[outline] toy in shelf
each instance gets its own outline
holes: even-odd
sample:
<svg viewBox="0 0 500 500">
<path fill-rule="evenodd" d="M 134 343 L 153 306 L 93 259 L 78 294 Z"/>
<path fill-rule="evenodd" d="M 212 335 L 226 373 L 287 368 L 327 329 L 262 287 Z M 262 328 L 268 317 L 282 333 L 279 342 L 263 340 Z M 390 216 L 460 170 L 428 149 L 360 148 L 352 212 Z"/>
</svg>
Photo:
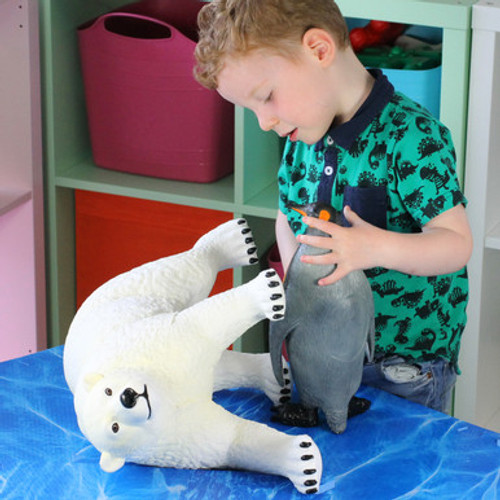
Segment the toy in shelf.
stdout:
<svg viewBox="0 0 500 500">
<path fill-rule="evenodd" d="M 429 69 L 438 67 L 441 63 L 441 51 L 429 45 L 423 45 L 417 48 L 407 49 L 399 45 L 391 47 L 392 46 L 369 47 L 362 50 L 357 55 L 360 60 L 365 66 L 370 67 L 396 69 L 421 70 Z"/>
<path fill-rule="evenodd" d="M 288 477 L 300 493 L 314 493 L 318 491 L 322 473 L 322 461 L 319 449 L 308 435 L 290 435 L 232 414 L 213 401 L 213 392 L 223 388 L 248 386 L 262 389 L 275 404 L 282 398 L 282 389 L 274 378 L 269 354 L 247 354 L 225 349 L 255 323 L 266 318 L 273 322 L 283 319 L 285 311 L 285 296 L 281 281 L 274 270 L 266 270 L 244 285 L 207 298 L 219 270 L 256 263 L 256 249 L 251 231 L 244 218 L 223 223 L 200 238 L 191 250 L 149 263 L 117 276 L 98 288 L 81 306 L 72 322 L 64 349 L 64 370 L 66 379 L 73 394 L 80 430 L 101 453 L 100 465 L 106 472 L 115 472 L 127 462 L 177 468 L 231 468 L 251 470 Z"/>
<path fill-rule="evenodd" d="M 371 20 L 366 26 L 353 28 L 350 32 L 350 39 L 352 47 L 355 52 L 358 52 L 365 48 L 388 44 L 391 45 L 399 36 L 403 34 L 407 27 L 405 24 L 374 20 Z"/>
</svg>

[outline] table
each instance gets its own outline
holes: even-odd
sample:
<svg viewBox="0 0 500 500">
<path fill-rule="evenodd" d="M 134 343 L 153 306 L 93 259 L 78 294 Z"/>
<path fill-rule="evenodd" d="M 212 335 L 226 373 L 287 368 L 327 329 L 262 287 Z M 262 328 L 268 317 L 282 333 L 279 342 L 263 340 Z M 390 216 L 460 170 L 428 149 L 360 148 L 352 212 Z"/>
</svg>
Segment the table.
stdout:
<svg viewBox="0 0 500 500">
<path fill-rule="evenodd" d="M 307 497 L 298 493 L 286 478 L 243 471 L 207 470 L 180 470 L 150 467 L 128 464 L 113 474 L 104 473 L 99 466 L 99 454 L 79 431 L 73 407 L 73 399 L 64 379 L 62 365 L 63 346 L 51 349 L 0 364 L 0 499 L 51 499 L 209 499 L 239 500 L 246 499 L 395 499 L 492 499 L 500 497 L 500 435 L 371 388 L 361 387 L 358 394 L 371 400 L 373 405 L 368 412 L 349 420 L 347 431 L 339 436 L 332 434 L 324 423 L 319 427 L 306 430 L 315 440 L 322 452 L 324 465 L 322 488 L 319 494 Z M 259 391 L 238 389 L 216 393 L 213 399 L 240 416 L 269 423 L 270 403 Z M 279 424 L 269 424 L 291 433 L 302 434 L 304 429 L 285 427 Z"/>
</svg>

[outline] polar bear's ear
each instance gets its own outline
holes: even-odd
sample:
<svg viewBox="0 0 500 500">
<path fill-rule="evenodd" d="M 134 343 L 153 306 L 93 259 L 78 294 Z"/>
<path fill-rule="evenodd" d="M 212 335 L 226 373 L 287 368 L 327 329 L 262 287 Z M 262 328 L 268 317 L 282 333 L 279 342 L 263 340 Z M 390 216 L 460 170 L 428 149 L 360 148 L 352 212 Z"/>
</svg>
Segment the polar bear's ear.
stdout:
<svg viewBox="0 0 500 500">
<path fill-rule="evenodd" d="M 91 392 L 90 391 L 94 386 L 97 383 L 105 376 L 99 373 L 91 372 L 93 373 L 86 374 L 84 378 L 84 385 L 87 392 Z"/>
<path fill-rule="evenodd" d="M 100 460 L 100 465 L 103 470 L 110 473 L 114 472 L 118 470 L 123 466 L 125 462 L 124 458 L 114 456 L 107 452 L 102 452 Z"/>
</svg>

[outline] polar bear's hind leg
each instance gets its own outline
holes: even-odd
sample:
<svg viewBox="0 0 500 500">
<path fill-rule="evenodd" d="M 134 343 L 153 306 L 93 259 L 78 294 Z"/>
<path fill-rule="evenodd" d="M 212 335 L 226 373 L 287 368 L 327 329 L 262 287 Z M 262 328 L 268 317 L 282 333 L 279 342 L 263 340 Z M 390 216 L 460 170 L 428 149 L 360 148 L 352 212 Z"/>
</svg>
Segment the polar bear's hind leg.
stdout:
<svg viewBox="0 0 500 500">
<path fill-rule="evenodd" d="M 256 422 L 240 420 L 239 424 L 235 428 L 237 434 L 233 437 L 232 445 L 228 451 L 228 465 L 232 467 L 257 471 L 287 477 L 299 492 L 305 494 L 313 494 L 319 491 L 323 467 L 320 450 L 309 435 L 289 435 Z"/>
</svg>

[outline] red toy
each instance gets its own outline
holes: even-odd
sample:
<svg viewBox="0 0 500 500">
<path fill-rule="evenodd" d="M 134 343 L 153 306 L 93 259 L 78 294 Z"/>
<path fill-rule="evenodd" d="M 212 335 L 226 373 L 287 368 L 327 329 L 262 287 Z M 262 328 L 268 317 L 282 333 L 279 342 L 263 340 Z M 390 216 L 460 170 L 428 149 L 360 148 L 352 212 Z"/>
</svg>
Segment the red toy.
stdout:
<svg viewBox="0 0 500 500">
<path fill-rule="evenodd" d="M 402 34 L 406 30 L 406 25 L 402 24 L 383 21 L 372 20 L 364 27 L 353 28 L 350 32 L 350 40 L 354 51 L 358 52 L 367 47 L 375 46 L 379 45 L 392 44 L 396 38 Z"/>
</svg>

